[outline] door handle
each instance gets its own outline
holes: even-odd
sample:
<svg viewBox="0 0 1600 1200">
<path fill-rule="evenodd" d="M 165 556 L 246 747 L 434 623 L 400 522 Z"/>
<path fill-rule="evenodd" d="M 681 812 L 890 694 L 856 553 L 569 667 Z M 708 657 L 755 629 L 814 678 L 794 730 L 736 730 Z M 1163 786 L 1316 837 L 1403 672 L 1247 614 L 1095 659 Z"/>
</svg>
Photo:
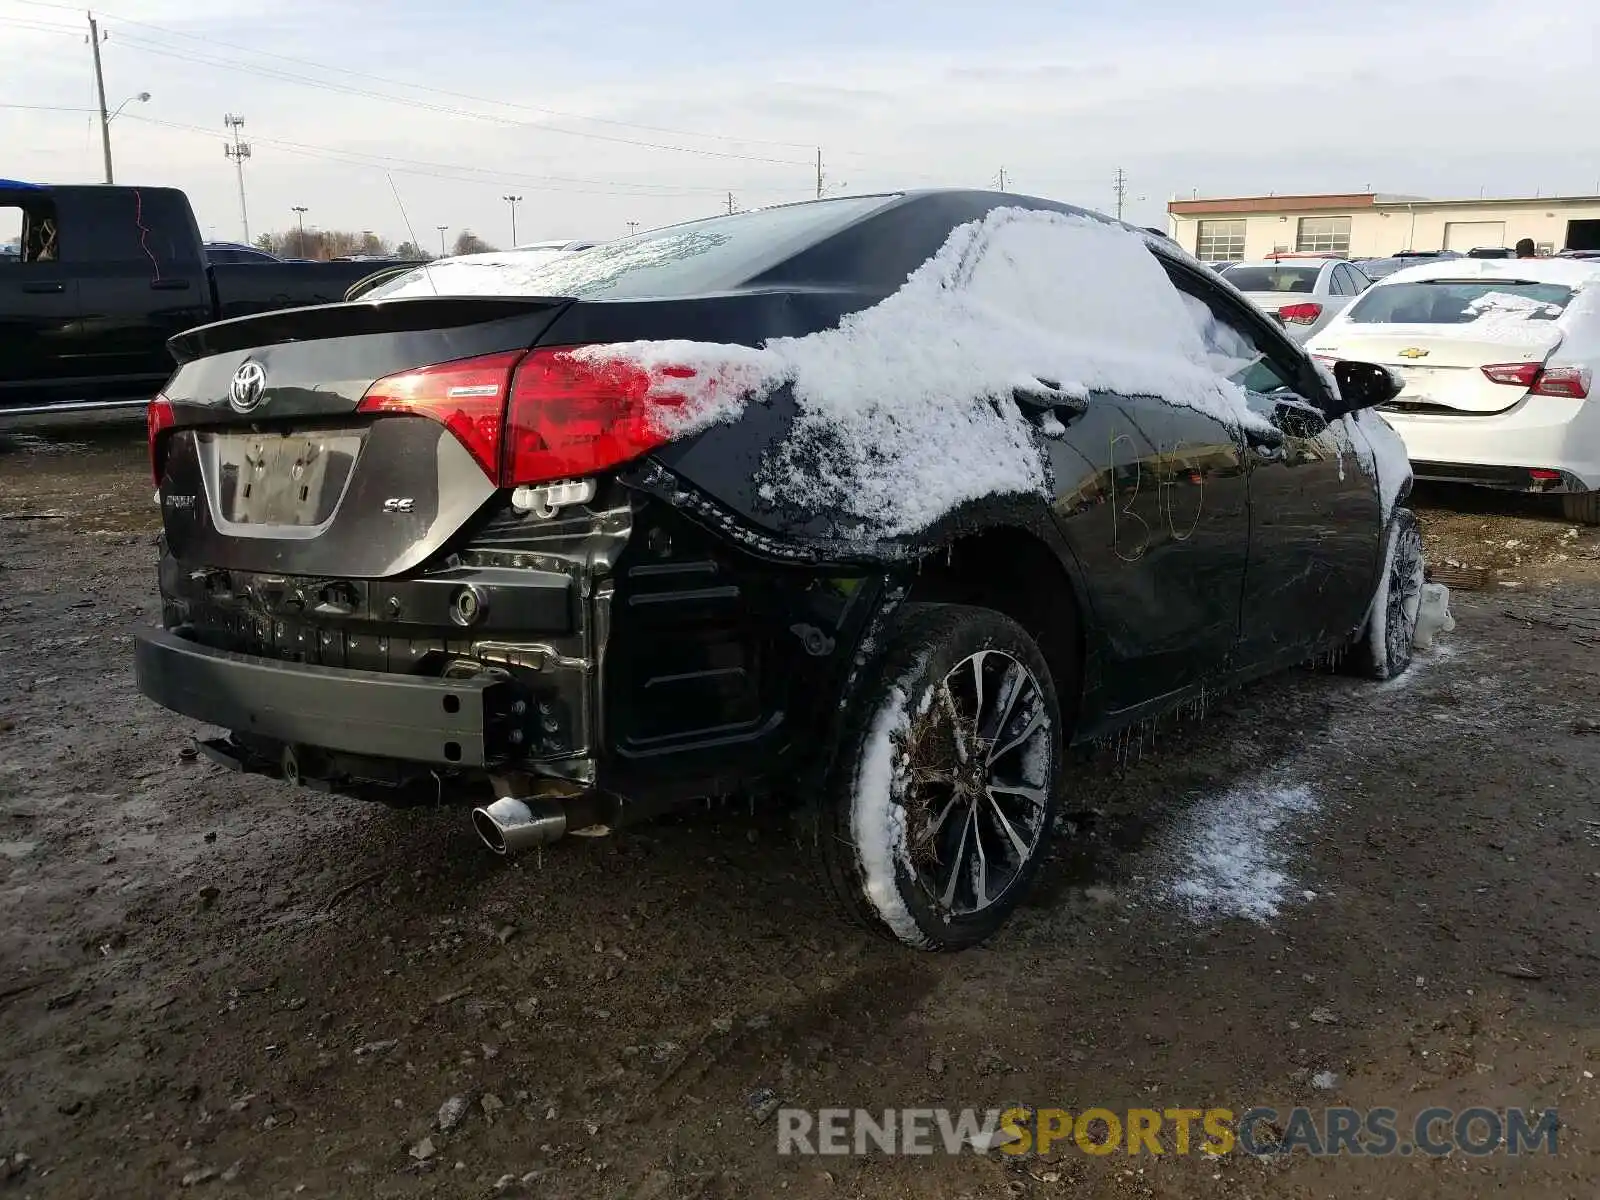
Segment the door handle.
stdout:
<svg viewBox="0 0 1600 1200">
<path fill-rule="evenodd" d="M 27 294 L 59 294 L 64 292 L 65 286 L 63 282 L 57 281 L 55 282 L 31 282 L 23 284 L 22 291 Z"/>
<path fill-rule="evenodd" d="M 190 280 L 174 278 L 176 279 L 163 279 L 152 282 L 150 286 L 152 290 L 189 290 L 191 286 Z"/>
</svg>

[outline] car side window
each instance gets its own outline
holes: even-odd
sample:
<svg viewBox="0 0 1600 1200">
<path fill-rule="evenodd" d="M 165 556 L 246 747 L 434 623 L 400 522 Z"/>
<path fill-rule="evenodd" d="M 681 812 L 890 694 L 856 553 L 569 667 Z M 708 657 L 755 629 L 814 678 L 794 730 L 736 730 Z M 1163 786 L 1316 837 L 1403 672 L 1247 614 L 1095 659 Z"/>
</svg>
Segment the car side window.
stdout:
<svg viewBox="0 0 1600 1200">
<path fill-rule="evenodd" d="M 1331 292 L 1335 295 L 1347 296 L 1355 294 L 1353 289 L 1350 285 L 1346 268 L 1342 265 L 1333 268 Z"/>
<path fill-rule="evenodd" d="M 1372 280 L 1358 268 L 1351 266 L 1345 267 L 1349 280 L 1352 295 L 1359 295 L 1371 286 Z"/>
<path fill-rule="evenodd" d="M 30 200 L 24 203 L 0 203 L 0 264 L 25 264 L 60 261 L 54 205 L 47 200 Z"/>
<path fill-rule="evenodd" d="M 1274 362 L 1267 351 L 1242 323 L 1235 321 L 1211 302 L 1180 286 L 1180 294 L 1199 331 L 1213 370 L 1250 392 L 1266 395 L 1297 391 L 1292 373 Z"/>
</svg>

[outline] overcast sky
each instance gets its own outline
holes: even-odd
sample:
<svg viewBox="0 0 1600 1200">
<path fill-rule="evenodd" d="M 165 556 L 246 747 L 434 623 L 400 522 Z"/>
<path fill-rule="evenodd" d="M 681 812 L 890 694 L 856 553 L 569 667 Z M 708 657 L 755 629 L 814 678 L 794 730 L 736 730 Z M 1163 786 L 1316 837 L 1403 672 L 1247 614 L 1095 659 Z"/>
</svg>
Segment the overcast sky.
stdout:
<svg viewBox="0 0 1600 1200">
<path fill-rule="evenodd" d="M 309 226 L 373 230 L 396 240 L 407 230 L 386 169 L 420 241 L 437 247 L 439 224 L 509 244 L 508 193 L 519 194 L 518 240 L 610 236 L 723 210 L 729 190 L 742 208 L 813 196 L 815 147 L 822 147 L 827 182 L 855 192 L 930 185 L 989 186 L 1004 167 L 1010 189 L 1111 210 L 1116 168 L 1128 171 L 1128 217 L 1159 225 L 1169 197 L 1366 189 L 1446 196 L 1600 191 L 1600 6 L 1593 0 L 1348 0 L 1314 7 L 1257 0 L 1108 4 L 1078 0 L 837 0 L 752 4 L 723 0 L 386 0 L 278 0 L 269 11 L 243 0 L 116 0 L 101 16 L 108 105 L 148 90 L 111 125 L 118 182 L 177 185 L 189 192 L 207 236 L 236 241 L 242 232 L 234 172 L 223 152 L 223 113 L 241 114 L 254 152 L 245 169 L 251 234 L 290 227 L 301 204 Z M 87 113 L 9 107 L 89 108 L 94 97 L 82 7 L 0 0 L 0 175 L 60 183 L 101 179 L 97 121 Z"/>
</svg>

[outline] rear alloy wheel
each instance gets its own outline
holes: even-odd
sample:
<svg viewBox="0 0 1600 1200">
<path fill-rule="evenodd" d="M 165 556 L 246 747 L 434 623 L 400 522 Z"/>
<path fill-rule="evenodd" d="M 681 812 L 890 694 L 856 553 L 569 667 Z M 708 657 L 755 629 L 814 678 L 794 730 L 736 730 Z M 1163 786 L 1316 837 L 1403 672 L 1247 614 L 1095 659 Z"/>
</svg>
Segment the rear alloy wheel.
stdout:
<svg viewBox="0 0 1600 1200">
<path fill-rule="evenodd" d="M 850 915 L 874 930 L 920 949 L 953 950 L 976 944 L 996 931 L 1023 897 L 1041 861 L 1054 815 L 1063 730 L 1053 681 L 1037 645 L 1014 620 L 991 610 L 956 605 L 912 604 L 902 610 L 882 657 L 850 706 L 847 729 L 824 802 L 818 848 L 825 879 Z"/>
<path fill-rule="evenodd" d="M 1411 663 L 1425 577 L 1425 563 L 1422 536 L 1414 514 L 1408 509 L 1397 507 L 1390 522 L 1383 567 L 1366 628 L 1357 645 L 1362 673 L 1375 680 L 1387 680 L 1403 674 Z"/>
<path fill-rule="evenodd" d="M 1572 523 L 1588 525 L 1600 525 L 1600 491 L 1563 494 L 1561 498 L 1564 519 Z"/>
</svg>

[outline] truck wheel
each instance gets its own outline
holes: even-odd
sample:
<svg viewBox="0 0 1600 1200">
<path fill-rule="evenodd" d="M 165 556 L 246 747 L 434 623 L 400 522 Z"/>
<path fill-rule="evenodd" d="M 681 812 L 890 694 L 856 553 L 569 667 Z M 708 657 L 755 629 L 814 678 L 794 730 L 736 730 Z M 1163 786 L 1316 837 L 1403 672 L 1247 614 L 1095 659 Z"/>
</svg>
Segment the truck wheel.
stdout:
<svg viewBox="0 0 1600 1200">
<path fill-rule="evenodd" d="M 1404 673 L 1411 663 L 1425 576 L 1424 548 L 1419 525 L 1410 509 L 1396 508 L 1390 522 L 1383 563 L 1367 624 L 1353 648 L 1354 664 L 1360 674 L 1375 680 L 1388 680 Z"/>
<path fill-rule="evenodd" d="M 881 654 L 847 704 L 844 734 L 819 808 L 816 848 L 824 883 L 849 916 L 876 932 L 923 950 L 957 950 L 980 942 L 996 931 L 1023 897 L 1043 858 L 1055 810 L 1063 731 L 1055 685 L 1037 645 L 1015 621 L 990 609 L 947 604 L 908 604 L 900 613 Z"/>
<path fill-rule="evenodd" d="M 1600 491 L 1563 494 L 1561 498 L 1563 515 L 1566 521 L 1578 524 L 1591 525 L 1600 525 Z"/>
</svg>

